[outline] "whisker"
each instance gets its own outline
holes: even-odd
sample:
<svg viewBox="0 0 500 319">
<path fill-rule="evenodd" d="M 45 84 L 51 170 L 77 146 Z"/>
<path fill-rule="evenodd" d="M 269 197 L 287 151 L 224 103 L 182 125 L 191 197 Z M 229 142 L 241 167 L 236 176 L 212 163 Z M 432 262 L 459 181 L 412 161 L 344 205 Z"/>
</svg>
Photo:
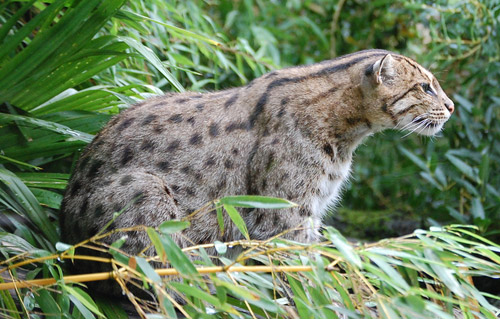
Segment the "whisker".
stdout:
<svg viewBox="0 0 500 319">
<path fill-rule="evenodd" d="M 418 129 L 422 122 L 421 120 L 425 117 L 430 115 L 428 114 L 430 113 L 425 112 L 427 113 L 423 113 L 413 119 L 408 123 L 402 127 L 400 128 L 398 127 L 400 122 L 396 125 L 396 129 L 397 128 L 401 131 L 403 131 L 409 129 L 412 131 L 410 133 L 412 133 L 416 131 L 414 130 Z M 417 125 L 417 127 L 412 130 L 411 130 L 412 128 L 413 125 Z M 429 119 L 425 118 L 423 122 L 425 122 Z M 409 134 L 406 135 L 402 137 L 405 137 Z"/>
<path fill-rule="evenodd" d="M 415 123 L 416 125 L 416 127 L 410 131 L 401 138 L 402 139 L 408 136 L 413 133 L 422 126 L 422 122 L 420 123 Z"/>
<path fill-rule="evenodd" d="M 423 117 L 428 115 L 428 113 L 424 113 L 416 117 L 411 121 L 399 129 L 400 130 L 402 131 L 406 129 L 412 125 L 417 124 L 416 122 L 423 118 Z M 399 126 L 399 123 L 398 124 Z"/>
</svg>

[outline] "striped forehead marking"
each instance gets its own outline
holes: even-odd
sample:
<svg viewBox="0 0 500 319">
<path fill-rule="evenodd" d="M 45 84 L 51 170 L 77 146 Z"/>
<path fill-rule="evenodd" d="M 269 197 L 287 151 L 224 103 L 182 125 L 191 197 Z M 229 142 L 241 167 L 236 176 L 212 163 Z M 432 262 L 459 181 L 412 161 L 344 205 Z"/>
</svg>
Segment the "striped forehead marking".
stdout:
<svg viewBox="0 0 500 319">
<path fill-rule="evenodd" d="M 429 71 L 422 67 L 420 67 L 423 73 L 424 74 L 428 77 L 429 81 L 429 84 L 432 90 L 437 93 L 438 92 L 434 86 L 433 83 L 434 82 L 433 79 L 434 78 L 432 74 Z"/>
</svg>

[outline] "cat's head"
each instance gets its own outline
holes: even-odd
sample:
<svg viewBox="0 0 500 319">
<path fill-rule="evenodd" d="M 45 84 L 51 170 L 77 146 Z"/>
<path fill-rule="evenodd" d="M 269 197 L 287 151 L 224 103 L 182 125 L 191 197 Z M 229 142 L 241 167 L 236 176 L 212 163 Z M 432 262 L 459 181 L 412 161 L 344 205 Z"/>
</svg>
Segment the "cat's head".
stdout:
<svg viewBox="0 0 500 319">
<path fill-rule="evenodd" d="M 435 134 L 441 130 L 444 124 L 450 117 L 454 110 L 454 104 L 446 95 L 434 75 L 414 61 L 406 57 L 394 54 L 386 54 L 368 66 L 364 74 L 372 92 L 382 103 L 378 105 L 379 109 L 377 118 L 382 128 L 393 128 L 430 136 Z"/>
</svg>

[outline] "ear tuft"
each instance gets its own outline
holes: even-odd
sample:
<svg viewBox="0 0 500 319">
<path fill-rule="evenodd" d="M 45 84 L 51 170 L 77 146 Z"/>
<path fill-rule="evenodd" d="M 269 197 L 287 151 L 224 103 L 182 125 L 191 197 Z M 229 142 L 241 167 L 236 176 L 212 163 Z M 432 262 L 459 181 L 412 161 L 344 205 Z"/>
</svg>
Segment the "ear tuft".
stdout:
<svg viewBox="0 0 500 319">
<path fill-rule="evenodd" d="M 391 54 L 386 54 L 382 59 L 378 60 L 374 63 L 372 68 L 373 72 L 374 79 L 377 84 L 380 84 L 388 81 L 394 77 L 395 70 L 394 69 L 394 59 Z"/>
</svg>

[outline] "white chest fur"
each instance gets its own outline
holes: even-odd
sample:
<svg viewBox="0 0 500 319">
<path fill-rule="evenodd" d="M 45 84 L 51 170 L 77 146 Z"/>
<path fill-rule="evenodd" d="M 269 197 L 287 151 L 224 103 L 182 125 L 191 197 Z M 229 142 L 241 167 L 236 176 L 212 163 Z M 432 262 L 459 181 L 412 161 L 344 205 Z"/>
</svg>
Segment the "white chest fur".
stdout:
<svg viewBox="0 0 500 319">
<path fill-rule="evenodd" d="M 324 215 L 330 207 L 333 207 L 338 202 L 341 189 L 343 184 L 348 178 L 350 173 L 351 161 L 347 161 L 339 163 L 329 163 L 325 168 L 325 174 L 320 177 L 315 186 L 318 191 L 313 196 L 310 202 L 310 208 L 312 212 L 313 226 L 308 235 L 309 239 L 313 240 L 317 237 L 319 228 L 321 227 L 321 222 Z"/>
</svg>

